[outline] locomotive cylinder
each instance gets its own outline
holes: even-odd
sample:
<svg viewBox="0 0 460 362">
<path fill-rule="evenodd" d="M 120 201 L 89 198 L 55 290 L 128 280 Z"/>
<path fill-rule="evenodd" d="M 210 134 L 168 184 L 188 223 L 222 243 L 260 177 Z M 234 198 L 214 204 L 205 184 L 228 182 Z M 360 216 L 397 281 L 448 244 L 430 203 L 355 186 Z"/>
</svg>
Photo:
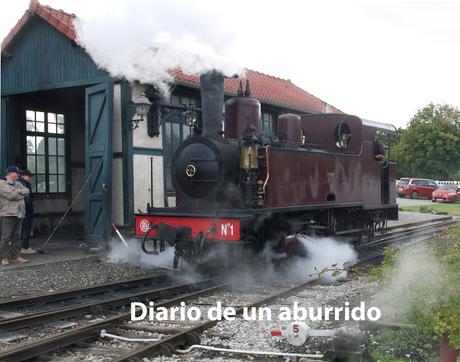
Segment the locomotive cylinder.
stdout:
<svg viewBox="0 0 460 362">
<path fill-rule="evenodd" d="M 261 107 L 260 103 L 257 99 L 250 97 L 235 97 L 226 101 L 225 106 L 225 120 L 224 124 L 225 130 L 225 138 L 230 139 L 238 139 L 242 137 L 247 127 L 252 124 L 255 128 L 255 135 L 259 136 L 262 128 L 261 113 Z"/>
<path fill-rule="evenodd" d="M 224 78 L 223 74 L 213 69 L 212 71 L 202 74 L 200 78 L 201 86 L 201 102 L 202 116 L 203 136 L 214 138 L 221 137 L 223 115 L 222 115 L 224 95 Z"/>
<path fill-rule="evenodd" d="M 277 132 L 278 136 L 282 141 L 298 143 L 301 143 L 302 136 L 301 127 L 301 116 L 294 114 L 289 113 L 278 116 L 277 121 Z"/>
</svg>

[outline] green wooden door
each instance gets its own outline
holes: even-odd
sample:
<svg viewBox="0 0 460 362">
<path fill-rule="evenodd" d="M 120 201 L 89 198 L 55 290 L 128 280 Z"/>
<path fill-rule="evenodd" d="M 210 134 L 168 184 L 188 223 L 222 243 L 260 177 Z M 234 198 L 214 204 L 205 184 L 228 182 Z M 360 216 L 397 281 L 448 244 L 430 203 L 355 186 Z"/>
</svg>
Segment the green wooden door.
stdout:
<svg viewBox="0 0 460 362">
<path fill-rule="evenodd" d="M 7 157 L 7 147 L 6 143 L 7 139 L 7 102 L 6 98 L 2 97 L 1 100 L 1 107 L 0 130 L 0 174 L 2 178 L 6 169 Z"/>
<path fill-rule="evenodd" d="M 85 204 L 85 239 L 88 244 L 101 246 L 109 238 L 111 222 L 111 195 L 112 173 L 112 126 L 113 104 L 113 82 L 103 83 L 86 89 L 85 100 L 85 127 L 86 149 L 85 169 L 87 184 L 85 192 L 86 197 Z"/>
</svg>

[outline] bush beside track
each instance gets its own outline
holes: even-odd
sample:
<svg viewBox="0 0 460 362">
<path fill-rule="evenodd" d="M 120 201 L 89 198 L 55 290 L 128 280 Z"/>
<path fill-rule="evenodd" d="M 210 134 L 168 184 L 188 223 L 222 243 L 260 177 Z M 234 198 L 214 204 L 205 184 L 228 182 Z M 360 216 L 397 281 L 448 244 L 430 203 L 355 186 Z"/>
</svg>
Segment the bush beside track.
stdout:
<svg viewBox="0 0 460 362">
<path fill-rule="evenodd" d="M 439 236 L 432 244 L 428 246 L 434 264 L 441 266 L 442 270 L 441 276 L 436 286 L 430 286 L 428 282 L 424 287 L 416 286 L 405 291 L 407 305 L 412 306 L 404 314 L 397 316 L 398 322 L 414 326 L 414 328 L 385 331 L 371 337 L 370 348 L 376 360 L 392 362 L 397 361 L 438 361 L 439 341 L 440 337 L 444 335 L 448 337 L 451 349 L 460 349 L 460 224 Z M 384 286 L 392 276 L 397 264 L 398 257 L 403 251 L 391 246 L 386 249 L 383 263 L 374 269 L 372 273 Z M 460 209 L 460 205 L 438 205 L 442 206 L 456 206 Z M 423 283 L 424 276 L 421 272 L 420 278 Z M 436 290 L 442 290 L 441 296 Z"/>
</svg>

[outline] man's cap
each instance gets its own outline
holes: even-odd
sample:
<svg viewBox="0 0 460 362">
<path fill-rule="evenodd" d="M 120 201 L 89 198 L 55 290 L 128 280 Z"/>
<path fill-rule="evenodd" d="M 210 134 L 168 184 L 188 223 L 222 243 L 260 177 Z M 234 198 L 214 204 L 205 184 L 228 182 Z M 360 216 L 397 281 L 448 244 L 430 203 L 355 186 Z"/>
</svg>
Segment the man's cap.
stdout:
<svg viewBox="0 0 460 362">
<path fill-rule="evenodd" d="M 9 166 L 6 170 L 6 174 L 13 173 L 21 174 L 19 173 L 21 173 L 20 169 L 16 166 Z"/>
<path fill-rule="evenodd" d="M 22 170 L 21 169 L 20 174 L 23 176 L 27 176 L 32 177 L 33 175 L 30 170 L 26 169 Z"/>
</svg>

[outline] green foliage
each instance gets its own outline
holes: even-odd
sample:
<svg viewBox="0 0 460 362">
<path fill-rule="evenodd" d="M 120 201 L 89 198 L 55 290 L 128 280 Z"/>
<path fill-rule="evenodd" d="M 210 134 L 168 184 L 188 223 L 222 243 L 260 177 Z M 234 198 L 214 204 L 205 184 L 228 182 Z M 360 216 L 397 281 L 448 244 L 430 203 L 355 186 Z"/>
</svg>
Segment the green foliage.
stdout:
<svg viewBox="0 0 460 362">
<path fill-rule="evenodd" d="M 345 262 L 344 264 L 343 262 L 343 267 L 339 267 L 337 263 L 331 265 L 331 267 L 324 267 L 324 268 L 320 270 L 316 267 L 314 267 L 315 273 L 311 274 L 309 274 L 309 278 L 314 276 L 319 278 L 320 277 L 329 272 L 331 272 L 331 277 L 335 278 L 339 276 L 343 273 L 350 273 L 351 278 L 352 277 L 356 277 L 357 276 L 357 272 L 356 268 L 351 267 L 351 263 L 349 262 Z"/>
<path fill-rule="evenodd" d="M 444 203 L 434 203 L 430 206 L 419 206 L 415 205 L 411 206 L 404 206 L 397 208 L 401 211 L 427 212 L 439 214 L 460 215 L 460 203 L 454 203 L 450 204 Z"/>
<path fill-rule="evenodd" d="M 371 353 L 375 360 L 392 362 L 401 361 L 437 361 L 437 357 L 438 343 L 431 337 L 426 335 L 422 335 L 415 329 L 402 329 L 400 330 L 386 330 L 376 335 L 370 337 L 369 345 L 370 347 Z"/>
<path fill-rule="evenodd" d="M 406 302 L 410 307 L 404 316 L 406 322 L 416 325 L 418 333 L 422 335 L 430 335 L 436 338 L 446 334 L 453 349 L 460 349 L 460 234 L 460 227 L 456 227 L 440 237 L 437 243 L 432 246 L 433 260 L 443 269 L 437 285 L 425 286 L 421 289 L 418 285 L 405 290 Z M 381 266 L 375 268 L 372 274 L 384 281 L 391 277 L 391 273 L 397 257 L 397 252 L 388 248 L 385 251 L 385 259 Z M 423 283 L 423 274 L 420 279 Z"/>
<path fill-rule="evenodd" d="M 440 105 L 430 104 L 417 112 L 412 118 L 408 126 L 405 130 L 401 130 L 399 142 L 394 146 L 394 158 L 398 164 L 398 177 L 421 177 L 446 180 L 450 179 L 454 179 L 460 175 L 460 112 L 458 109 L 448 105 Z"/>
<path fill-rule="evenodd" d="M 382 281 L 390 277 L 390 274 L 394 267 L 396 260 L 397 248 L 391 245 L 384 248 L 383 253 L 384 259 L 382 263 L 371 270 L 371 275 L 374 279 Z"/>
</svg>

